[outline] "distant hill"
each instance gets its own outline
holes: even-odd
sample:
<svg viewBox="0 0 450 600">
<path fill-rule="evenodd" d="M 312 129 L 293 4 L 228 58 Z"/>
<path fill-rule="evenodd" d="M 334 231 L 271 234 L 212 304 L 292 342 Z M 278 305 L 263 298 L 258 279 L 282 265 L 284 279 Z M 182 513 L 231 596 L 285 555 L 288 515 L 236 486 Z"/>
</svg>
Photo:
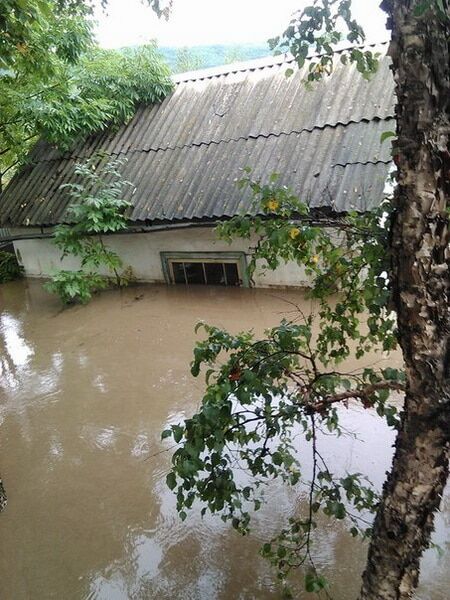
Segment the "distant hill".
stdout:
<svg viewBox="0 0 450 600">
<path fill-rule="evenodd" d="M 262 44 L 220 45 L 201 45 L 181 48 L 164 46 L 159 47 L 158 49 L 165 59 L 174 73 L 178 73 L 186 71 L 212 67 L 235 62 L 244 61 L 260 58 L 270 55 L 271 51 L 266 43 Z"/>
</svg>

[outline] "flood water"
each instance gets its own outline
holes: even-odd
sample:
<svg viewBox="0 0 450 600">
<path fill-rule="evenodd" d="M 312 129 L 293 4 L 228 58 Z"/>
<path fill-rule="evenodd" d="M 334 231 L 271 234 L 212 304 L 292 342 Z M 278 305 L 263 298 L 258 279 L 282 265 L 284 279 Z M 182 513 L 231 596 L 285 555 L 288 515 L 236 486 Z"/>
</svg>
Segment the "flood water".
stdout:
<svg viewBox="0 0 450 600">
<path fill-rule="evenodd" d="M 176 515 L 174 497 L 164 484 L 171 460 L 167 442 L 160 442 L 160 431 L 194 412 L 202 395 L 203 383 L 188 374 L 195 339 L 194 326 L 200 319 L 235 331 L 254 327 L 257 332 L 276 323 L 293 308 L 285 300 L 305 303 L 300 292 L 280 292 L 224 288 L 144 286 L 120 292 L 105 292 L 87 306 L 61 310 L 58 301 L 43 291 L 39 281 L 22 281 L 0 286 L 0 470 L 10 503 L 0 517 L 0 599 L 116 600 L 167 599 L 193 600 L 276 599 L 281 594 L 270 566 L 256 554 L 262 542 L 267 541 L 303 503 L 296 490 L 286 490 L 276 482 L 267 487 L 267 504 L 256 516 L 252 536 L 243 538 L 218 518 L 200 518 L 199 509 L 192 510 L 183 524 Z M 354 406 L 342 411 L 344 427 L 358 435 L 337 439 L 324 436 L 320 443 L 335 472 L 361 471 L 380 487 L 391 460 L 393 434 L 378 417 Z M 365 559 L 366 546 L 346 533 L 344 524 L 320 519 L 316 559 L 331 583 L 334 600 L 350 600 L 356 596 Z M 422 563 L 422 582 L 417 598 L 424 600 L 448 600 L 450 586 L 448 541 L 446 537 L 450 520 L 450 502 L 447 494 L 438 518 L 434 541 L 445 549 L 441 559 L 433 549 L 427 552 Z M 400 360 L 397 356 L 370 358 L 390 365 Z M 311 597 L 299 591 L 297 598 Z"/>
</svg>

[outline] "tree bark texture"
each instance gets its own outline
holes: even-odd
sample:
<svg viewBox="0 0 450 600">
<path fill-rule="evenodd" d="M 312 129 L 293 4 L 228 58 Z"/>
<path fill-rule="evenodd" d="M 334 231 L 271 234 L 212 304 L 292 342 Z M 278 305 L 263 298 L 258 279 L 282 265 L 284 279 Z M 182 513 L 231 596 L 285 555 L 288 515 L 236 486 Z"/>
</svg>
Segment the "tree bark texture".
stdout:
<svg viewBox="0 0 450 600">
<path fill-rule="evenodd" d="M 384 0 L 382 7 L 389 15 L 388 26 L 393 32 L 389 51 L 396 85 L 397 103 L 397 138 L 394 154 L 398 169 L 391 234 L 391 255 L 393 298 L 398 318 L 398 332 L 406 369 L 407 388 L 400 429 L 396 442 L 392 469 L 384 486 L 382 500 L 375 521 L 359 600 L 405 600 L 410 598 L 418 583 L 420 558 L 429 544 L 434 525 L 434 515 L 439 506 L 448 475 L 448 455 L 450 424 L 450 280 L 449 265 L 450 127 L 450 11 L 447 0 L 442 4 L 447 14 L 439 14 L 435 0 L 428 0 L 430 8 L 419 16 L 414 12 L 422 0 Z"/>
</svg>

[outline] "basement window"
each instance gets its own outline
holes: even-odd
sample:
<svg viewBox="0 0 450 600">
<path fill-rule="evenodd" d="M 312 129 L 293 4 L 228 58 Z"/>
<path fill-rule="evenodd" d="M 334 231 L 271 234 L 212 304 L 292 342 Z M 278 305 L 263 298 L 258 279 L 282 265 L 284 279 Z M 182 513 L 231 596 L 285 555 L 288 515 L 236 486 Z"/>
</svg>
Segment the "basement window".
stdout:
<svg viewBox="0 0 450 600">
<path fill-rule="evenodd" d="M 248 287 L 245 257 L 244 253 L 174 253 L 163 252 L 161 255 L 164 275 L 167 283 L 173 284 L 192 285 L 239 286 Z"/>
</svg>

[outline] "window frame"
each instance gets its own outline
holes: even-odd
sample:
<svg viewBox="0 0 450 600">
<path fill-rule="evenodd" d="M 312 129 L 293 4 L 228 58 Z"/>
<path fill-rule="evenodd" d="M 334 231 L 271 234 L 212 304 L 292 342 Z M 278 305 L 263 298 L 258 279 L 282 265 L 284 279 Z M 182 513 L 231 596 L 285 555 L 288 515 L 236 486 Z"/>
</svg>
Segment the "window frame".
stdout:
<svg viewBox="0 0 450 600">
<path fill-rule="evenodd" d="M 248 277 L 246 256 L 245 252 L 213 252 L 209 251 L 201 252 L 191 252 L 187 251 L 175 252 L 162 251 L 160 254 L 164 278 L 167 284 L 172 285 L 177 285 L 174 280 L 172 266 L 172 262 L 211 263 L 229 263 L 237 265 L 238 275 L 241 284 L 239 287 L 250 287 L 249 277 Z M 237 287 L 239 286 L 220 286 L 223 287 Z"/>
</svg>

